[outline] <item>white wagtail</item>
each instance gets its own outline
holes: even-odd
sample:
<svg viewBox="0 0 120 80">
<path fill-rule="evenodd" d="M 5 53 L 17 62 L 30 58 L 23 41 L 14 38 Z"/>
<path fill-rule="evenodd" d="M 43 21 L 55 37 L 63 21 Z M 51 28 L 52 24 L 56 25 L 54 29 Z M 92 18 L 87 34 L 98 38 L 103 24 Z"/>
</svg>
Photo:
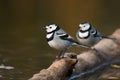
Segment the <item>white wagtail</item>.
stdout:
<svg viewBox="0 0 120 80">
<path fill-rule="evenodd" d="M 63 58 L 65 52 L 66 52 L 67 49 L 74 45 L 75 46 L 79 46 L 90 49 L 92 48 L 82 45 L 81 46 L 78 42 L 74 41 L 74 39 L 63 30 L 56 24 L 50 24 L 46 26 L 44 26 L 44 30 L 45 29 L 47 33 L 46 38 L 50 47 L 54 48 L 61 51 L 59 55 L 58 56 L 59 59 L 62 55 Z"/>
<path fill-rule="evenodd" d="M 110 39 L 115 40 L 115 38 L 111 38 L 106 36 L 104 36 L 99 32 L 88 22 L 84 22 L 80 24 L 79 25 L 79 29 L 76 35 L 77 39 L 78 39 L 79 43 L 90 47 L 92 46 L 101 40 L 107 38 L 105 39 Z"/>
</svg>

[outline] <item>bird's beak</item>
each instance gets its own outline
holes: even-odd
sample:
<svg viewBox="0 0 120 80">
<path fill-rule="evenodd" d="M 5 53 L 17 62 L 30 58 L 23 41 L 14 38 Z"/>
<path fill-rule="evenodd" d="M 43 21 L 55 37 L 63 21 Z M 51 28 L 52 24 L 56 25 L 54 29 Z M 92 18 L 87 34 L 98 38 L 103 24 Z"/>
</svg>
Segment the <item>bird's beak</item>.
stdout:
<svg viewBox="0 0 120 80">
<path fill-rule="evenodd" d="M 42 26 L 42 29 L 46 29 L 45 25 L 43 28 Z"/>
<path fill-rule="evenodd" d="M 78 27 L 78 29 L 81 29 L 81 27 Z"/>
</svg>

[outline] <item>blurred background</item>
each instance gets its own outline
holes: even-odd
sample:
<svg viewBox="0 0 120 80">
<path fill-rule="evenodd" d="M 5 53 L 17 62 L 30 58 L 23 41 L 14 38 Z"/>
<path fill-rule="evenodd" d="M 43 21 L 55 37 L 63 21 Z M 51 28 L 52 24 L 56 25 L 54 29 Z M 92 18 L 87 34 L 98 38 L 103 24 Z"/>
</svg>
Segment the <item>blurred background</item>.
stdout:
<svg viewBox="0 0 120 80">
<path fill-rule="evenodd" d="M 41 69 L 46 68 L 50 65 L 55 58 L 55 57 L 59 52 L 56 50 L 49 47 L 45 38 L 45 32 L 41 27 L 50 23 L 56 23 L 68 33 L 75 38 L 76 32 L 78 28 L 78 24 L 84 21 L 88 21 L 101 32 L 106 35 L 110 35 L 115 29 L 119 28 L 120 24 L 120 2 L 119 0 L 113 1 L 115 0 L 0 0 L 0 65 L 9 66 L 13 67 L 15 69 L 12 69 L 0 68 L 0 80 L 26 80 L 30 78 L 34 73 L 38 73 Z M 73 48 L 67 51 L 70 52 L 70 51 L 80 53 L 83 49 L 81 48 Z"/>
</svg>

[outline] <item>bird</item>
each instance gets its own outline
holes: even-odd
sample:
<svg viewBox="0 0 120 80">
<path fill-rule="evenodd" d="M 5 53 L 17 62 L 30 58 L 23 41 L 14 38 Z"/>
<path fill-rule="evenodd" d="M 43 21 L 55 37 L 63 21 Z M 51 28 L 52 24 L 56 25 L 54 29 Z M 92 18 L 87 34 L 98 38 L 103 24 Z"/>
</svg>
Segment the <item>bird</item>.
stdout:
<svg viewBox="0 0 120 80">
<path fill-rule="evenodd" d="M 92 26 L 89 22 L 85 21 L 79 24 L 79 29 L 76 34 L 77 39 L 80 44 L 94 48 L 92 46 L 99 42 L 99 41 L 103 39 L 107 39 L 116 40 L 115 38 L 108 37 L 103 35 Z"/>
<path fill-rule="evenodd" d="M 89 47 L 82 45 L 81 45 L 76 41 L 68 34 L 61 28 L 57 25 L 59 24 L 53 23 L 51 24 L 49 24 L 43 27 L 45 29 L 46 33 L 46 38 L 49 45 L 49 46 L 58 50 L 60 50 L 60 52 L 58 56 L 57 57 L 58 59 L 62 57 L 60 56 L 64 57 L 64 52 L 65 54 L 66 50 L 73 46 L 80 46 L 86 48 L 90 49 L 89 48 Z"/>
</svg>

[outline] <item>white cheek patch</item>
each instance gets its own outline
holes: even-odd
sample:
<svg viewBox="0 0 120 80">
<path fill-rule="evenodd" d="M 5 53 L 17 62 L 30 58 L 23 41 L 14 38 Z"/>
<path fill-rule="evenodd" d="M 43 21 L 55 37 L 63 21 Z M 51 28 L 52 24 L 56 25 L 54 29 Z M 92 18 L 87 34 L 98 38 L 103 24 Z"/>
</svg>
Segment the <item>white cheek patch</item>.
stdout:
<svg viewBox="0 0 120 80">
<path fill-rule="evenodd" d="M 83 30 L 87 30 L 91 27 L 87 25 L 86 27 L 83 27 Z"/>
<path fill-rule="evenodd" d="M 81 30 L 85 31 L 89 29 L 91 27 L 90 24 L 81 24 L 79 25 L 81 28 Z"/>
<path fill-rule="evenodd" d="M 50 30 L 48 27 L 47 32 L 52 32 L 54 29 L 51 28 Z"/>
<path fill-rule="evenodd" d="M 53 33 L 49 33 L 51 34 L 47 34 L 46 37 L 48 39 L 52 37 Z"/>
<path fill-rule="evenodd" d="M 89 34 L 89 32 L 88 31 L 83 33 L 79 32 L 78 36 L 79 34 L 79 37 L 83 38 L 88 36 Z"/>
<path fill-rule="evenodd" d="M 54 24 L 47 26 L 47 32 L 51 32 L 55 30 L 56 30 L 57 26 Z M 50 29 L 50 27 L 51 27 L 51 28 Z"/>
</svg>

